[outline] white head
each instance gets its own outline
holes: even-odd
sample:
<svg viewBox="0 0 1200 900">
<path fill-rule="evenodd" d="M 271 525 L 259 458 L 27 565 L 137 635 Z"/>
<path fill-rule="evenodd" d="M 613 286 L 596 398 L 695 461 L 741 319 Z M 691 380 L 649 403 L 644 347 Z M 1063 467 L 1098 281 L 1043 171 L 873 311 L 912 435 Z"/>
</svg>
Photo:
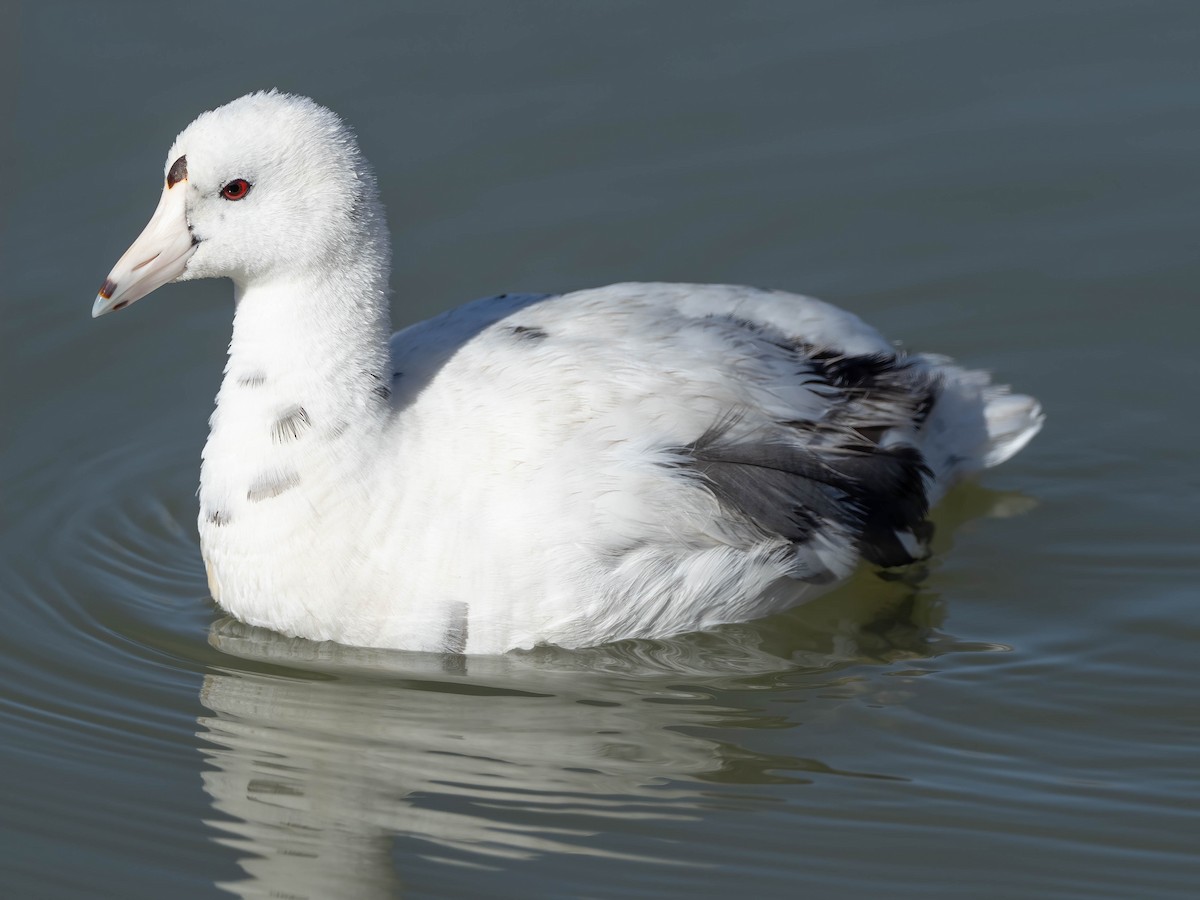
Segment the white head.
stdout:
<svg viewBox="0 0 1200 900">
<path fill-rule="evenodd" d="M 93 317 L 125 307 L 169 281 L 228 276 L 240 285 L 302 275 L 307 271 L 363 262 L 386 271 L 388 248 L 385 224 L 372 172 L 359 151 L 353 134 L 335 114 L 307 98 L 274 92 L 249 94 L 197 118 L 179 135 L 166 158 L 164 191 L 149 224 L 112 270 L 93 306 Z"/>
</svg>

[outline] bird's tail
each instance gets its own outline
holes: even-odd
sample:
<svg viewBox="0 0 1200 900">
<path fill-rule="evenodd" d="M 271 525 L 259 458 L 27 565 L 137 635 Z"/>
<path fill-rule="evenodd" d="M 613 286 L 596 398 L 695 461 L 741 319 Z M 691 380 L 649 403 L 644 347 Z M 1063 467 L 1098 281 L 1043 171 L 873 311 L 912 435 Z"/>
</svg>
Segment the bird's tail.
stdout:
<svg viewBox="0 0 1200 900">
<path fill-rule="evenodd" d="M 940 382 L 939 395 L 922 430 L 922 452 L 934 476 L 934 501 L 957 481 L 978 471 L 998 465 L 1015 455 L 1039 432 L 1045 419 L 1040 403 L 1031 396 L 1012 393 L 1007 386 L 992 384 L 989 374 L 978 370 L 965 370 L 940 357 L 921 356 Z"/>
</svg>

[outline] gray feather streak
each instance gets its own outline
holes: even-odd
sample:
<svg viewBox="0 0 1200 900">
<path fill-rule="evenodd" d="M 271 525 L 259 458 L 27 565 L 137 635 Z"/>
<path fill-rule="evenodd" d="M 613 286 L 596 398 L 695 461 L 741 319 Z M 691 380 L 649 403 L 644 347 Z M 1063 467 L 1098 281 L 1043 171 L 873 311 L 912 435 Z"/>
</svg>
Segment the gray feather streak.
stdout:
<svg viewBox="0 0 1200 900">
<path fill-rule="evenodd" d="M 296 405 L 288 409 L 273 423 L 271 432 L 273 442 L 282 443 L 297 439 L 312 426 L 307 412 L 303 406 Z"/>
<path fill-rule="evenodd" d="M 300 483 L 300 475 L 295 472 L 283 472 L 285 473 L 261 476 L 253 482 L 247 492 L 247 499 L 252 502 L 257 502 L 276 497 Z"/>
</svg>

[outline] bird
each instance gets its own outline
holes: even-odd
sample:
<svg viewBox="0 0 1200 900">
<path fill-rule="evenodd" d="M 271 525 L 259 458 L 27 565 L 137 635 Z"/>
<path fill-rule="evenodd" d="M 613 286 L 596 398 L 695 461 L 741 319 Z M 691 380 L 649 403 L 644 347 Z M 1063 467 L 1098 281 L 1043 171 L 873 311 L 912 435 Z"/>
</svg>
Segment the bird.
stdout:
<svg viewBox="0 0 1200 900">
<path fill-rule="evenodd" d="M 928 555 L 929 509 L 956 482 L 1011 458 L 1040 430 L 1045 417 L 1038 402 L 942 356 L 904 351 L 851 312 L 809 296 L 731 284 L 624 283 L 557 294 L 508 293 L 480 299 L 390 335 L 391 242 L 375 176 L 352 131 L 337 114 L 306 97 L 273 90 L 251 93 L 200 115 L 178 135 L 166 158 L 161 198 L 147 226 L 112 269 L 93 304 L 93 317 L 126 308 L 168 282 L 214 277 L 232 280 L 236 305 L 227 359 L 201 460 L 198 532 L 212 599 L 231 617 L 293 637 L 358 646 L 453 654 L 496 654 L 541 645 L 580 648 L 629 639 L 660 639 L 758 619 L 810 600 L 849 578 L 859 566 L 902 567 Z"/>
</svg>

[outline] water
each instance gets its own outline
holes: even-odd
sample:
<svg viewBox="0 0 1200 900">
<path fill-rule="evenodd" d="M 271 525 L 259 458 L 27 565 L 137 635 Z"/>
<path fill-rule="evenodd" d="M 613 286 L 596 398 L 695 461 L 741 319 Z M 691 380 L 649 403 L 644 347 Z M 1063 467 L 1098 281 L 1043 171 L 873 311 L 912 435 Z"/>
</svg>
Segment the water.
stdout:
<svg viewBox="0 0 1200 900">
<path fill-rule="evenodd" d="M 609 897 L 614 896 L 1189 897 L 1197 881 L 1197 617 L 1196 332 L 1200 10 L 1191 2 L 1000 2 L 662 4 L 208 4 L 186 10 L 54 0 L 0 11 L 2 285 L 3 519 L 0 523 L 0 884 L 6 897 Z M 1047 430 L 1016 460 L 950 497 L 938 514 L 938 554 L 923 571 L 889 581 L 868 572 L 809 608 L 716 634 L 570 653 L 549 650 L 485 659 L 365 651 L 294 641 L 223 619 L 208 598 L 195 533 L 197 461 L 229 331 L 230 287 L 219 282 L 172 286 L 120 316 L 89 320 L 93 291 L 154 208 L 165 149 L 197 111 L 272 84 L 318 97 L 354 123 L 382 181 L 395 235 L 398 326 L 485 293 L 568 289 L 633 278 L 743 282 L 809 291 L 852 308 L 906 343 L 990 368 L 1047 404 Z"/>
</svg>

